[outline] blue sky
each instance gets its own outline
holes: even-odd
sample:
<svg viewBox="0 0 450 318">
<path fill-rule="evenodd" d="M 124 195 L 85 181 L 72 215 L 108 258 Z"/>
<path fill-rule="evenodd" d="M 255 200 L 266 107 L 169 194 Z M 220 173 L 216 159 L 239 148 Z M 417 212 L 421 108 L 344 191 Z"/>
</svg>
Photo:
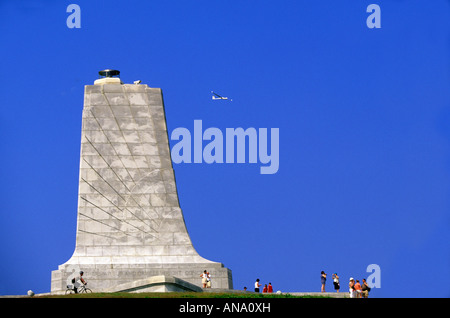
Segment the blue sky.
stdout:
<svg viewBox="0 0 450 318">
<path fill-rule="evenodd" d="M 92 85 L 100 69 L 118 69 L 125 84 L 135 80 L 163 90 L 169 134 L 179 126 L 193 131 L 194 120 L 202 120 L 203 128 L 279 128 L 279 171 L 271 175 L 259 174 L 260 164 L 174 164 L 180 203 L 194 248 L 205 258 L 221 262 L 233 272 L 234 289 L 251 288 L 256 277 L 282 291 L 320 291 L 319 272 L 338 273 L 344 287 L 349 277 L 368 278 L 367 265 L 378 264 L 381 270 L 381 287 L 372 289 L 371 297 L 450 297 L 449 211 L 450 169 L 450 2 L 442 0 L 378 1 L 255 1 L 1 1 L 0 6 L 1 111 L 0 124 L 1 209 L 0 214 L 0 295 L 24 294 L 30 289 L 38 293 L 50 291 L 51 271 L 69 259 L 75 247 L 79 158 L 84 85 Z M 381 7 L 381 29 L 368 29 L 366 7 L 373 2 Z M 81 28 L 68 29 L 66 7 L 73 2 L 81 7 Z M 233 102 L 211 100 L 211 89 L 232 98 Z M 326 290 L 334 290 L 329 278 Z"/>
</svg>

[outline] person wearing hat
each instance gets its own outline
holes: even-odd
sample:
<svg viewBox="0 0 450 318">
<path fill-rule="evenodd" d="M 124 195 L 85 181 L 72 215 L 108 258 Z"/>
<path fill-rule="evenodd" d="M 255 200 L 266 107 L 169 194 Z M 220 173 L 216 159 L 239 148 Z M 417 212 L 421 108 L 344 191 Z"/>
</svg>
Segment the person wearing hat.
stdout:
<svg viewBox="0 0 450 318">
<path fill-rule="evenodd" d="M 337 293 L 339 293 L 340 286 L 339 281 L 339 277 L 336 272 L 332 275 L 334 287 Z"/>
<path fill-rule="evenodd" d="M 349 286 L 350 298 L 356 298 L 355 283 L 354 279 L 351 277 L 349 282 Z"/>
</svg>

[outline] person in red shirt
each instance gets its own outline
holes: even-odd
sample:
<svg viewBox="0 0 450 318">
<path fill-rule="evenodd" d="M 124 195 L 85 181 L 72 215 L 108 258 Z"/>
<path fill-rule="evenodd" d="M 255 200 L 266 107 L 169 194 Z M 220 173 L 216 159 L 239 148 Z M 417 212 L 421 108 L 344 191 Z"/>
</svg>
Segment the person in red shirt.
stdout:
<svg viewBox="0 0 450 318">
<path fill-rule="evenodd" d="M 265 284 L 262 292 L 265 293 L 267 293 L 268 290 L 267 285 L 268 284 Z"/>
<path fill-rule="evenodd" d="M 269 281 L 268 289 L 268 293 L 273 293 L 273 288 L 270 282 Z"/>
</svg>

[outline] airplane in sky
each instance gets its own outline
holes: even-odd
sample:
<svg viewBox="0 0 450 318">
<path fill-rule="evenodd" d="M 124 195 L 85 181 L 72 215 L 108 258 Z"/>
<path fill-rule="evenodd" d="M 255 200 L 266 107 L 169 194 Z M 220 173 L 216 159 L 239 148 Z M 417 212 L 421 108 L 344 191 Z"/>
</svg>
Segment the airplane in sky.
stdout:
<svg viewBox="0 0 450 318">
<path fill-rule="evenodd" d="M 231 101 L 233 100 L 228 98 L 228 97 L 224 97 L 218 94 L 213 92 L 213 91 L 210 92 L 213 94 L 212 99 L 215 100 L 219 99 L 223 100 L 227 100 L 229 99 Z"/>
</svg>

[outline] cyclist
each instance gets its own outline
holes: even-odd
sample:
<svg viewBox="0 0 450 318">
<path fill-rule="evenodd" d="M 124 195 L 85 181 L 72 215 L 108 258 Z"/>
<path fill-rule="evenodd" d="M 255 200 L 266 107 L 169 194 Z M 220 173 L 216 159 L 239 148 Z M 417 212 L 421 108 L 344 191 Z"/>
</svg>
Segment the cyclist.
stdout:
<svg viewBox="0 0 450 318">
<path fill-rule="evenodd" d="M 73 284 L 73 289 L 75 293 L 78 293 L 78 287 L 82 284 L 85 285 L 88 283 L 82 277 L 84 273 L 85 272 L 81 271 L 79 273 L 80 275 L 72 280 Z M 81 282 L 81 284 L 80 283 L 78 282 Z"/>
</svg>

